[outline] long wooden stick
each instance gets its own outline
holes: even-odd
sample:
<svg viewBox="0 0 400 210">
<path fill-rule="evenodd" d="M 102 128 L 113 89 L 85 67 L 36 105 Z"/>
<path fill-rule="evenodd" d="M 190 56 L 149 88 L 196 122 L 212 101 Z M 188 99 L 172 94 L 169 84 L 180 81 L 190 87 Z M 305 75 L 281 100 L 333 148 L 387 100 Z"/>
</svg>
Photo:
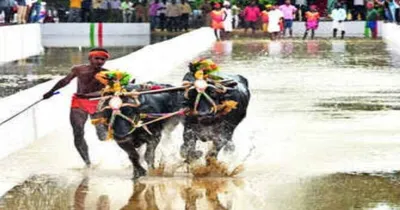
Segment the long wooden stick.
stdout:
<svg viewBox="0 0 400 210">
<path fill-rule="evenodd" d="M 176 115 L 178 115 L 183 113 L 188 110 L 186 109 L 181 109 L 175 112 L 171 113 L 170 113 L 166 115 L 156 119 L 146 122 L 142 124 L 138 124 L 140 125 L 136 127 L 142 127 L 156 122 L 159 121 L 172 117 Z"/>
<path fill-rule="evenodd" d="M 162 89 L 152 90 L 137 92 L 140 94 L 138 95 L 147 94 L 151 94 L 164 92 L 178 90 L 184 89 L 187 87 L 185 86 L 181 86 L 179 87 L 163 88 Z M 129 96 L 129 93 L 128 94 Z"/>
<path fill-rule="evenodd" d="M 139 95 L 148 94 L 152 94 L 165 92 L 184 89 L 187 87 L 185 86 L 180 86 L 180 87 L 162 88 L 163 89 L 152 90 L 137 92 L 132 92 L 122 93 L 123 96 L 128 96 L 136 94 Z M 111 96 L 106 96 L 94 98 L 90 98 L 89 100 L 94 100 L 107 99 L 112 97 L 115 95 L 109 95 Z"/>
</svg>

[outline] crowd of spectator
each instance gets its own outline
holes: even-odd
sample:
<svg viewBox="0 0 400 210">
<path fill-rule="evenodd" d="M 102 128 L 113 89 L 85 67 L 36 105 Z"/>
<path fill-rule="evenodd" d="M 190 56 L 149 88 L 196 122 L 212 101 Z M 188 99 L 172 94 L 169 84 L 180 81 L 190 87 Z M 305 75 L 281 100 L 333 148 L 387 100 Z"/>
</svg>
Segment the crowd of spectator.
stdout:
<svg viewBox="0 0 400 210">
<path fill-rule="evenodd" d="M 41 18 L 48 22 L 54 22 L 52 17 L 57 16 L 60 22 L 150 22 L 152 30 L 158 29 L 162 30 L 175 31 L 188 30 L 188 28 L 196 28 L 211 25 L 210 13 L 214 8 L 215 0 L 211 2 L 207 0 L 193 2 L 185 0 L 69 0 L 69 8 L 48 14 L 48 11 L 41 12 L 46 4 L 41 0 L 0 0 L 0 23 L 16 23 L 21 24 L 25 23 L 38 22 Z M 340 3 L 346 11 L 346 20 L 366 20 L 366 16 L 367 10 L 366 5 L 369 0 L 330 0 L 325 1 L 311 0 L 292 0 L 291 3 L 297 9 L 294 15 L 294 21 L 304 21 L 306 12 L 309 11 L 309 5 L 316 5 L 318 11 L 322 19 L 329 16 L 337 3 Z M 400 22 L 400 0 L 370 0 L 373 1 L 381 19 L 390 22 Z M 245 12 L 246 8 L 251 2 L 241 3 L 246 1 L 237 1 L 237 4 L 233 3 L 229 7 L 233 20 L 233 28 L 241 27 L 246 28 Z M 265 2 L 281 5 L 284 5 L 284 0 L 260 0 L 255 4 L 262 12 L 265 8 Z M 261 22 L 261 13 L 259 18 Z"/>
<path fill-rule="evenodd" d="M 41 10 L 46 3 L 41 0 L 0 0 L 0 23 L 6 24 L 15 23 L 21 24 L 28 23 L 32 23 L 39 22 L 41 14 Z"/>
</svg>

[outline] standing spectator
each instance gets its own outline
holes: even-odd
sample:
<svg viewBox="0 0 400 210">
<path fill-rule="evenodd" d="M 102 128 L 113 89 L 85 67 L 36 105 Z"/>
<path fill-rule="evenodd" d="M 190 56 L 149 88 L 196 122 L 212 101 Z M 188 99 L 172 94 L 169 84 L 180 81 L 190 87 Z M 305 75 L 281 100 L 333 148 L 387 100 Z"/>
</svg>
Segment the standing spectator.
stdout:
<svg viewBox="0 0 400 210">
<path fill-rule="evenodd" d="M 138 4 L 137 2 L 134 8 L 135 8 L 135 15 L 136 21 L 134 22 L 144 22 L 145 20 L 145 6 L 144 8 L 143 2 L 139 2 Z"/>
<path fill-rule="evenodd" d="M 284 16 L 281 10 L 279 10 L 277 5 L 273 6 L 272 6 L 270 11 L 268 13 L 268 31 L 271 35 L 271 39 L 274 40 L 276 40 L 279 36 L 280 30 L 280 20 L 281 22 L 284 18 Z"/>
<path fill-rule="evenodd" d="M 132 2 L 129 1 L 131 0 L 124 0 L 126 1 L 122 2 L 121 6 L 122 12 L 123 22 L 126 23 L 130 23 L 132 20 L 132 6 L 133 6 Z"/>
<path fill-rule="evenodd" d="M 310 11 L 306 12 L 306 30 L 303 37 L 303 40 L 307 38 L 308 32 L 310 29 L 311 31 L 311 39 L 314 39 L 315 31 L 318 28 L 320 16 L 319 11 L 318 13 L 317 8 L 315 5 L 311 5 L 310 7 Z"/>
<path fill-rule="evenodd" d="M 92 0 L 93 17 L 93 21 L 96 22 L 100 22 L 101 14 L 100 5 L 102 4 L 103 0 Z"/>
<path fill-rule="evenodd" d="M 337 3 L 335 7 L 332 11 L 331 17 L 333 20 L 333 37 L 336 38 L 338 30 L 339 31 L 341 31 L 341 39 L 343 39 L 345 34 L 345 31 L 344 22 L 346 18 L 346 12 L 340 3 Z"/>
<path fill-rule="evenodd" d="M 31 23 L 35 23 L 39 22 L 40 16 L 41 4 L 42 0 L 34 0 L 36 1 L 32 1 L 31 12 L 29 19 L 30 24 Z"/>
<path fill-rule="evenodd" d="M 142 0 L 142 4 L 144 7 L 144 20 L 142 21 L 146 22 L 149 22 L 149 3 L 148 5 L 147 0 Z"/>
<path fill-rule="evenodd" d="M 232 9 L 232 17 L 233 15 L 232 26 L 233 28 L 237 28 L 239 24 L 239 18 L 240 8 L 236 6 L 238 5 L 234 4 L 231 9 Z"/>
<path fill-rule="evenodd" d="M 110 22 L 121 22 L 121 17 L 120 19 L 121 13 L 121 1 L 119 0 L 110 0 L 110 4 L 111 12 Z"/>
<path fill-rule="evenodd" d="M 386 22 L 393 22 L 393 18 L 390 11 L 389 6 L 389 2 L 386 0 L 375 0 L 376 3 L 384 8 L 384 18 Z"/>
<path fill-rule="evenodd" d="M 374 3 L 372 2 L 368 2 L 367 5 L 367 10 L 368 8 L 366 20 L 367 24 L 367 28 L 369 28 L 371 32 L 373 40 L 377 38 L 377 27 L 378 13 L 374 8 Z"/>
<path fill-rule="evenodd" d="M 233 21 L 232 12 L 231 10 L 229 1 L 225 1 L 223 5 L 224 7 L 223 11 L 225 15 L 224 22 L 224 31 L 226 34 L 228 39 L 230 36 L 231 31 L 232 33 L 233 28 L 232 23 Z"/>
<path fill-rule="evenodd" d="M 221 39 L 221 30 L 225 29 L 224 28 L 224 22 L 223 24 L 225 14 L 224 11 L 221 10 L 221 6 L 219 3 L 215 3 L 214 5 L 214 9 L 211 13 L 210 11 L 211 21 L 211 26 L 214 30 L 214 31 L 217 41 L 220 41 Z"/>
<path fill-rule="evenodd" d="M 4 20 L 6 24 L 11 22 L 11 12 L 13 4 L 13 0 L 0 0 L 0 15 L 3 11 L 4 13 L 4 18 L 5 18 Z"/>
<path fill-rule="evenodd" d="M 399 6 L 396 2 L 395 0 L 389 0 L 388 5 L 389 3 L 389 9 L 391 14 L 393 18 L 394 23 L 395 22 L 398 22 L 398 13 L 396 13 L 396 11 L 398 12 Z"/>
<path fill-rule="evenodd" d="M 159 0 L 154 0 L 150 5 L 149 9 L 150 21 L 150 25 L 151 31 L 154 31 L 157 26 L 157 14 L 160 7 L 159 2 Z"/>
<path fill-rule="evenodd" d="M 281 5 L 279 8 L 282 12 L 284 15 L 284 24 L 283 35 L 284 37 L 286 33 L 286 29 L 290 29 L 289 30 L 290 37 L 293 37 L 293 33 L 292 29 L 293 23 L 293 19 L 294 19 L 297 8 L 291 4 L 290 0 L 285 0 L 285 4 Z"/>
<path fill-rule="evenodd" d="M 166 0 L 162 0 L 162 2 L 158 4 L 160 5 L 160 6 L 158 10 L 159 24 L 159 28 L 162 30 L 160 31 L 164 31 L 166 27 L 166 20 L 167 22 L 166 13 L 166 8 L 167 4 Z"/>
<path fill-rule="evenodd" d="M 255 34 L 256 28 L 256 24 L 260 16 L 260 10 L 256 4 L 256 0 L 252 0 L 250 5 L 248 6 L 244 9 L 243 14 L 245 18 L 246 24 L 245 29 L 245 33 L 247 33 L 247 30 L 249 27 L 252 28 L 252 33 Z"/>
<path fill-rule="evenodd" d="M 26 1 L 24 0 L 17 0 L 18 8 L 17 18 L 17 22 L 18 24 L 22 24 L 26 23 L 26 18 L 27 8 Z"/>
<path fill-rule="evenodd" d="M 399 23 L 400 25 L 400 0 L 394 0 L 394 4 L 395 3 L 398 5 L 396 9 L 395 10 L 395 19 L 398 25 Z"/>
<path fill-rule="evenodd" d="M 81 11 L 81 18 L 82 22 L 90 22 L 92 20 L 92 16 L 91 11 L 92 1 L 90 0 L 83 0 L 82 3 L 81 8 L 82 6 Z"/>
<path fill-rule="evenodd" d="M 297 20 L 302 21 L 304 19 L 304 15 L 306 10 L 307 5 L 307 1 L 305 0 L 296 0 L 295 3 L 295 5 L 298 10 L 298 12 L 296 14 Z"/>
<path fill-rule="evenodd" d="M 210 16 L 210 12 L 213 10 L 212 6 L 209 2 L 209 0 L 204 0 L 204 2 L 201 6 L 200 8 L 202 12 L 203 22 L 203 26 L 209 26 L 211 22 Z"/>
<path fill-rule="evenodd" d="M 188 31 L 189 25 L 189 17 L 192 12 L 191 6 L 185 1 L 187 0 L 181 0 L 181 15 L 180 26 L 180 30 L 183 30 Z"/>
<path fill-rule="evenodd" d="M 171 30 L 177 31 L 178 31 L 179 24 L 178 26 L 180 15 L 181 17 L 181 7 L 176 2 L 176 0 L 171 0 L 171 4 L 167 4 L 166 15 L 167 13 L 168 23 L 168 31 L 173 31 Z"/>
<path fill-rule="evenodd" d="M 359 18 L 358 16 L 362 17 L 361 18 L 361 20 L 365 20 L 365 13 L 364 0 L 355 0 L 353 1 L 354 7 L 354 11 L 352 16 L 353 18 L 351 19 L 356 20 L 360 19 Z"/>
<path fill-rule="evenodd" d="M 109 19 L 109 14 L 108 12 L 110 8 L 110 0 L 102 0 L 102 4 L 101 2 L 99 9 L 101 10 L 99 10 L 100 14 L 100 18 L 99 22 L 107 22 Z"/>
<path fill-rule="evenodd" d="M 268 30 L 269 16 L 269 12 L 271 9 L 272 5 L 268 4 L 269 5 L 265 5 L 265 11 L 264 9 L 261 13 L 262 26 L 262 30 L 266 36 L 268 34 Z"/>
<path fill-rule="evenodd" d="M 68 22 L 80 22 L 81 20 L 81 6 L 82 0 L 70 0 L 70 6 L 69 13 Z"/>
</svg>

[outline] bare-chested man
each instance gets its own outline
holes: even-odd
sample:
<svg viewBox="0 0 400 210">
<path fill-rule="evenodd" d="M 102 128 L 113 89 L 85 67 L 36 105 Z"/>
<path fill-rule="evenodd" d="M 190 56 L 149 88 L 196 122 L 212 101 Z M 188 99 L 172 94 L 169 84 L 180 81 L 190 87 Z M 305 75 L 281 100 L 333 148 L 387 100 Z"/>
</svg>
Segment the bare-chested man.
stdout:
<svg viewBox="0 0 400 210">
<path fill-rule="evenodd" d="M 78 79 L 77 93 L 73 96 L 71 105 L 70 120 L 73 130 L 74 140 L 75 146 L 81 156 L 89 168 L 91 163 L 89 157 L 87 144 L 84 138 L 84 126 L 89 116 L 92 118 L 96 118 L 96 114 L 98 101 L 90 101 L 85 94 L 87 94 L 100 91 L 105 86 L 95 79 L 95 75 L 101 71 L 105 71 L 102 67 L 110 56 L 109 55 L 108 51 L 102 48 L 94 48 L 89 53 L 89 65 L 84 65 L 74 66 L 69 74 L 58 82 L 50 91 L 43 95 L 43 99 L 47 99 L 53 96 L 55 91 L 69 84 L 74 78 Z M 100 140 L 106 140 L 107 130 L 103 124 L 99 124 L 95 126 L 97 134 Z"/>
</svg>

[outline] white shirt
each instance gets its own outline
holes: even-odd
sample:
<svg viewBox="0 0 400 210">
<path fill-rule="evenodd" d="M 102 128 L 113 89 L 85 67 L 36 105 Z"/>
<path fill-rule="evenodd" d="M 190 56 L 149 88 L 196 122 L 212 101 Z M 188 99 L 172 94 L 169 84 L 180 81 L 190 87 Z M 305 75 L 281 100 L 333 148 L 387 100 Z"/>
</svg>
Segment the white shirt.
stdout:
<svg viewBox="0 0 400 210">
<path fill-rule="evenodd" d="M 354 0 L 354 5 L 364 5 L 364 0 Z"/>
<path fill-rule="evenodd" d="M 278 32 L 280 31 L 280 27 L 279 23 L 280 19 L 284 17 L 283 12 L 281 10 L 277 9 L 273 10 L 271 10 L 268 14 L 269 18 L 268 29 L 269 32 Z"/>
<path fill-rule="evenodd" d="M 297 5 L 306 5 L 306 0 L 296 0 L 295 3 Z"/>
<path fill-rule="evenodd" d="M 334 9 L 332 12 L 331 16 L 334 21 L 344 21 L 346 18 L 346 10 L 342 8 L 338 8 L 340 9 Z"/>
<path fill-rule="evenodd" d="M 162 2 L 159 3 L 160 8 L 157 12 L 157 16 L 160 16 L 160 14 L 164 14 L 165 16 L 166 12 L 166 5 Z"/>
</svg>

